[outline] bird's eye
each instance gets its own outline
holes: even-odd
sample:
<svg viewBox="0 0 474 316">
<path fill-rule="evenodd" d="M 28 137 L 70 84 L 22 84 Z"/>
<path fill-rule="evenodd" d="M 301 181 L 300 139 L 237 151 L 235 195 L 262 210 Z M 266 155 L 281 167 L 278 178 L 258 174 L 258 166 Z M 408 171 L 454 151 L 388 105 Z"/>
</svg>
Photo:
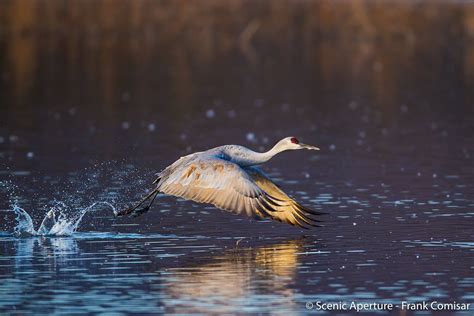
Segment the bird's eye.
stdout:
<svg viewBox="0 0 474 316">
<path fill-rule="evenodd" d="M 297 138 L 293 137 L 290 139 L 291 142 L 295 144 L 299 144 L 299 142 Z"/>
</svg>

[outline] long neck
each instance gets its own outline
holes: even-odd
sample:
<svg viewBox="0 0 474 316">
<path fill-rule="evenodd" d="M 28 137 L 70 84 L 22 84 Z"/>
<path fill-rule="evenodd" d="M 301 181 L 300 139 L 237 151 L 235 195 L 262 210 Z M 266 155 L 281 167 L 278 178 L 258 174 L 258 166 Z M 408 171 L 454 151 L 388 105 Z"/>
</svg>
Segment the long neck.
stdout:
<svg viewBox="0 0 474 316">
<path fill-rule="evenodd" d="M 267 151 L 262 153 L 257 153 L 258 157 L 259 155 L 262 162 L 260 163 L 263 163 L 268 161 L 272 158 L 277 154 L 283 151 L 285 151 L 285 149 L 279 146 L 277 146 L 278 144 L 274 146 L 274 147 Z"/>
<path fill-rule="evenodd" d="M 257 165 L 262 164 L 268 161 L 277 154 L 287 149 L 277 143 L 274 147 L 267 151 L 262 153 L 251 151 L 246 158 L 238 162 L 241 165 L 248 165 L 246 166 Z"/>
</svg>

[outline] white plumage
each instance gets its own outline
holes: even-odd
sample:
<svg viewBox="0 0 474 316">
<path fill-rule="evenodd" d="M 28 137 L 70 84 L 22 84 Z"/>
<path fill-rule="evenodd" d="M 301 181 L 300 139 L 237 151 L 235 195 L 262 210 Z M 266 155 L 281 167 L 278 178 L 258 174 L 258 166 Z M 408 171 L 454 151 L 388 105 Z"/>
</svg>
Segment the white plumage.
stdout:
<svg viewBox="0 0 474 316">
<path fill-rule="evenodd" d="M 304 207 L 288 196 L 263 173 L 257 166 L 271 159 L 274 155 L 287 150 L 307 149 L 320 150 L 316 147 L 303 144 L 293 137 L 287 137 L 278 142 L 271 150 L 263 153 L 255 152 L 242 146 L 232 145 L 226 145 L 182 157 L 158 174 L 158 178 L 154 181 L 156 188 L 135 207 L 122 211 L 118 215 L 132 214 L 137 215 L 147 212 L 159 192 L 198 202 L 212 204 L 219 208 L 237 213 L 260 218 L 269 218 L 306 228 L 310 226 L 315 226 L 318 221 L 315 217 L 321 214 Z M 144 202 L 151 198 L 152 200 L 146 208 L 138 209 Z"/>
</svg>

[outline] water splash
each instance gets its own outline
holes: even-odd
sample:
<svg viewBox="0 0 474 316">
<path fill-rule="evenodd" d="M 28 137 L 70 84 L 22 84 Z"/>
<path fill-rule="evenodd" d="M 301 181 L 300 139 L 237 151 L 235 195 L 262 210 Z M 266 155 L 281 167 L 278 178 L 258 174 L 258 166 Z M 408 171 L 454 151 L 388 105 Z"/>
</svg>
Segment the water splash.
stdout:
<svg viewBox="0 0 474 316">
<path fill-rule="evenodd" d="M 49 233 L 51 229 L 57 222 L 55 214 L 55 212 L 53 209 L 49 211 L 44 218 L 37 232 L 40 235 L 45 235 Z"/>
<path fill-rule="evenodd" d="M 14 228 L 14 235 L 18 237 L 33 236 L 70 236 L 75 232 L 76 232 L 85 214 L 91 211 L 97 211 L 99 206 L 105 206 L 111 209 L 115 215 L 116 211 L 114 206 L 108 202 L 96 202 L 78 212 L 67 212 L 67 206 L 61 202 L 57 202 L 47 213 L 42 221 L 38 230 L 35 230 L 32 218 L 26 211 L 17 205 L 14 205 L 12 210 L 16 215 L 16 225 Z"/>
<path fill-rule="evenodd" d="M 35 229 L 34 228 L 33 222 L 31 216 L 24 210 L 18 206 L 14 204 L 13 209 L 13 210 L 16 214 L 16 218 L 17 224 L 14 229 L 14 234 L 19 237 L 24 236 L 28 236 L 37 235 L 37 233 Z"/>
<path fill-rule="evenodd" d="M 6 200 L 6 204 L 11 206 L 7 209 L 0 209 L 0 214 L 7 210 L 6 216 L 0 219 L 0 237 L 4 233 L 9 236 L 21 237 L 36 236 L 69 236 L 75 233 L 80 225 L 85 224 L 82 220 L 85 215 L 94 211 L 105 210 L 109 216 L 110 208 L 116 216 L 117 211 L 113 205 L 119 206 L 128 203 L 142 195 L 142 186 L 154 171 L 142 168 L 138 168 L 125 161 L 108 161 L 95 164 L 84 169 L 68 173 L 59 179 L 51 176 L 47 176 L 41 179 L 31 178 L 23 182 L 21 177 L 17 177 L 12 174 L 5 179 L 0 179 L 0 204 L 4 204 L 4 196 Z M 93 221 L 83 220 L 93 227 L 111 219 L 110 216 L 105 217 L 95 216 Z M 30 186 L 31 182 L 37 183 L 32 193 Z M 36 212 L 41 208 L 41 213 Z"/>
</svg>

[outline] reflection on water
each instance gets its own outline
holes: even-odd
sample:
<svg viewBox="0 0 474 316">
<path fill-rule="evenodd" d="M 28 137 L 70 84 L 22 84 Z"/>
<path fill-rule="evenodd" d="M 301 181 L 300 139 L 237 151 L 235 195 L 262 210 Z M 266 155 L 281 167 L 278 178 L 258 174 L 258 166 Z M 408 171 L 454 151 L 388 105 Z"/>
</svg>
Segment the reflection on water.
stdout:
<svg viewBox="0 0 474 316">
<path fill-rule="evenodd" d="M 2 242 L 12 244 L 14 252 L 5 254 L 0 260 L 1 280 L 0 310 L 14 307 L 20 313 L 34 305 L 37 312 L 45 313 L 53 309 L 37 299 L 45 294 L 57 304 L 56 308 L 62 311 L 93 296 L 97 305 L 91 305 L 89 311 L 98 312 L 106 307 L 109 312 L 126 312 L 129 306 L 150 312 L 150 308 L 175 313 L 202 313 L 208 311 L 219 313 L 232 312 L 241 307 L 248 312 L 278 308 L 282 312 L 298 310 L 300 306 L 295 300 L 295 290 L 291 289 L 299 263 L 298 254 L 301 250 L 302 240 L 293 240 L 249 248 L 237 248 L 222 250 L 223 254 L 213 255 L 195 250 L 209 248 L 195 244 L 199 237 L 141 236 L 146 239 L 147 250 L 143 252 L 143 241 L 130 234 L 125 243 L 109 238 L 103 250 L 95 234 L 82 234 L 82 239 L 37 237 L 18 239 L 6 236 L 2 237 Z M 184 250 L 194 252 L 173 263 L 171 254 Z M 155 266 L 157 271 L 139 272 L 142 265 Z M 166 258 L 154 254 L 165 250 L 171 255 Z M 67 278 L 51 279 L 56 274 Z M 88 284 L 87 290 L 79 284 Z M 162 265 L 171 265 L 167 269 Z"/>
<path fill-rule="evenodd" d="M 15 261 L 15 267 L 16 271 L 29 270 L 32 264 L 32 260 L 36 257 L 42 257 L 53 268 L 63 265 L 67 260 L 67 258 L 77 256 L 79 251 L 76 240 L 72 238 L 52 238 L 32 237 L 30 238 L 20 238 L 15 240 L 15 247 L 17 251 L 14 257 Z"/>
<path fill-rule="evenodd" d="M 4 17 L 1 22 L 0 46 L 7 46 L 2 60 L 4 93 L 20 105 L 29 103 L 38 96 L 74 107 L 88 107 L 103 106 L 103 115 L 114 113 L 109 119 L 117 121 L 128 104 L 141 104 L 143 114 L 149 114 L 155 105 L 148 102 L 158 93 L 165 98 L 157 103 L 164 112 L 184 112 L 198 105 L 198 100 L 215 89 L 224 91 L 225 102 L 261 90 L 266 96 L 289 92 L 273 89 L 266 81 L 288 84 L 301 95 L 328 90 L 351 90 L 358 95 L 370 94 L 376 107 L 383 107 L 392 112 L 398 108 L 399 91 L 416 85 L 418 89 L 427 89 L 431 80 L 453 79 L 472 88 L 474 75 L 474 47 L 471 41 L 474 34 L 474 11 L 471 3 L 456 1 L 404 1 L 383 5 L 367 1 L 340 2 L 320 1 L 289 3 L 285 1 L 263 1 L 253 5 L 239 0 L 231 4 L 209 0 L 198 3 L 139 1 L 127 0 L 117 4 L 99 0 L 92 3 L 74 0 L 69 4 L 53 2 L 38 6 L 35 1 L 3 1 L 0 5 Z M 10 119 L 17 119 L 16 109 L 12 107 Z M 46 89 L 61 84 L 65 89 Z M 467 96 L 472 101 L 472 92 L 466 89 Z M 80 101 L 89 98 L 89 105 Z M 461 78 L 456 78 L 456 72 L 461 72 Z M 292 80 L 302 83 L 302 88 Z M 174 109 L 167 107 L 172 102 Z"/>
<path fill-rule="evenodd" d="M 187 265 L 180 267 L 168 269 L 164 275 L 163 281 L 166 289 L 166 296 L 170 298 L 164 301 L 166 311 L 182 314 L 204 313 L 209 312 L 221 314 L 234 312 L 238 310 L 245 312 L 262 312 L 277 310 L 283 314 L 301 309 L 295 297 L 296 293 L 291 287 L 297 274 L 298 260 L 298 254 L 301 250 L 301 240 L 292 240 L 282 243 L 254 248 L 229 250 L 223 255 L 218 255 L 212 258 L 212 262 L 199 265 Z"/>
<path fill-rule="evenodd" d="M 474 251 L 472 225 L 473 213 L 471 173 L 463 171 L 465 167 L 464 158 L 454 157 L 448 152 L 442 168 L 438 168 L 434 178 L 431 164 L 425 165 L 425 157 L 418 157 L 413 166 L 405 161 L 412 158 L 393 150 L 389 168 L 380 168 L 381 161 L 369 153 L 356 153 L 352 163 L 365 168 L 344 167 L 345 159 L 325 156 L 308 156 L 301 165 L 297 161 L 300 157 L 289 155 L 282 165 L 277 161 L 267 167 L 273 177 L 289 192 L 317 210 L 328 212 L 324 228 L 302 232 L 290 226 L 266 221 L 256 222 L 206 206 L 163 197 L 152 211 L 139 218 L 113 218 L 109 208 L 84 215 L 78 230 L 69 237 L 40 237 L 18 238 L 6 233 L 0 234 L 0 312 L 15 311 L 22 314 L 33 310 L 37 313 L 89 313 L 116 312 L 127 313 L 132 309 L 138 313 L 203 313 L 266 312 L 286 314 L 305 313 L 304 302 L 318 300 L 333 301 L 388 302 L 398 304 L 401 300 L 418 301 L 426 300 L 474 302 L 474 285 L 472 255 Z M 137 172 L 138 167 L 120 168 L 115 164 L 113 168 L 94 167 L 65 174 L 9 178 L 23 188 L 14 192 L 15 200 L 31 212 L 33 226 L 38 228 L 49 208 L 40 207 L 48 204 L 52 195 L 62 199 L 79 214 L 91 200 L 108 200 L 119 206 L 142 194 L 147 184 L 135 180 L 146 177 L 149 171 Z M 4 210 L 1 214 L 2 227 L 15 222 L 13 211 Z M 31 191 L 30 181 L 45 183 Z M 342 178 L 336 170 L 339 165 L 347 172 Z M 315 172 L 322 166 L 329 166 L 329 171 Z"/>
<path fill-rule="evenodd" d="M 70 258 L 77 257 L 79 249 L 75 240 L 71 238 L 53 238 L 34 237 L 30 238 L 14 239 L 9 238 L 8 244 L 12 244 L 16 252 L 11 253 L 7 251 L 2 253 L 0 260 L 0 277 L 2 284 L 0 287 L 0 311 L 9 312 L 13 310 L 17 310 L 21 313 L 22 309 L 28 310 L 32 299 L 39 299 L 41 294 L 37 293 L 38 287 L 47 288 L 55 285 L 56 281 L 52 277 L 53 273 L 59 269 L 66 266 Z M 5 237 L 0 237 L 1 242 L 5 244 Z"/>
<path fill-rule="evenodd" d="M 430 300 L 452 300 L 471 302 L 474 297 L 474 279 L 471 275 L 472 263 L 465 260 L 474 249 L 471 243 L 456 243 L 424 242 L 421 248 L 416 246 L 421 242 L 395 239 L 390 245 L 379 246 L 374 238 L 371 246 L 364 249 L 362 242 L 333 235 L 335 240 L 325 241 L 312 238 L 239 238 L 125 233 L 121 234 L 79 233 L 74 238 L 66 237 L 57 238 L 35 237 L 18 239 L 7 235 L 0 236 L 0 242 L 5 246 L 0 259 L 0 310 L 6 311 L 14 308 L 19 314 L 32 309 L 39 313 L 71 312 L 71 306 L 78 312 L 128 312 L 130 308 L 138 312 L 162 312 L 183 314 L 198 313 L 269 312 L 287 315 L 304 312 L 304 302 L 319 300 L 327 301 L 390 302 Z M 443 266 L 438 264 L 449 258 L 455 265 Z M 433 246 L 449 248 L 434 252 L 430 250 Z"/>
</svg>

